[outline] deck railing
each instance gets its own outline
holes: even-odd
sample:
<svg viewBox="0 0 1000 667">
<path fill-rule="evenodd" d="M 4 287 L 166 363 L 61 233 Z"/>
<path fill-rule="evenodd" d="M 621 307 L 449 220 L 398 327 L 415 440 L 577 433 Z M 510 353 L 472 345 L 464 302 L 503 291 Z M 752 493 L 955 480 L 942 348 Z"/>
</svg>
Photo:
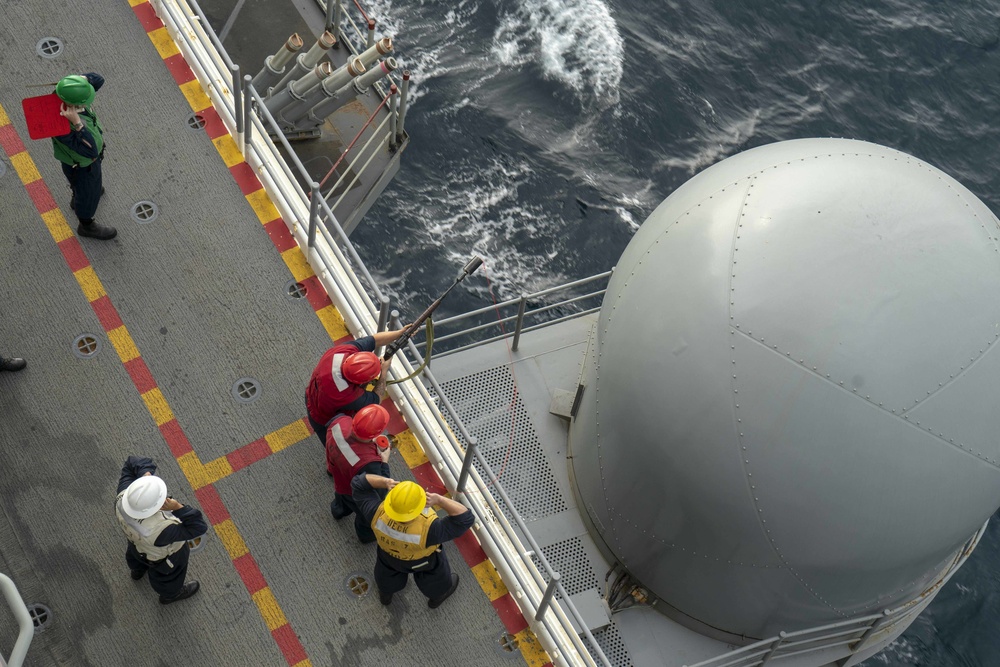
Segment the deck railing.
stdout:
<svg viewBox="0 0 1000 667">
<path fill-rule="evenodd" d="M 522 334 L 547 326 L 598 312 L 610 278 L 614 269 L 602 273 L 554 287 L 524 295 L 448 318 L 433 321 L 434 329 L 433 349 L 435 356 L 443 356 L 510 337 L 512 341 L 511 348 L 516 352 Z M 427 340 L 421 340 L 415 344 L 418 351 L 426 348 Z M 577 294 L 585 286 L 593 290 L 583 294 Z M 553 295 L 558 295 L 559 301 L 548 302 Z"/>
<path fill-rule="evenodd" d="M 241 78 L 195 0 L 151 0 L 153 5 L 248 162 L 252 167 L 352 333 L 365 336 L 386 326 L 391 304 L 371 276 L 315 182 L 307 193 L 298 182 L 311 179 L 247 76 Z M 462 473 L 464 450 L 423 383 L 408 381 L 390 387 L 390 394 L 445 485 L 454 492 L 461 476 L 467 479 L 463 501 L 476 515 L 475 534 L 555 665 L 595 665 L 592 652 L 603 667 L 611 665 L 569 598 L 554 569 L 529 535 L 530 549 L 526 549 L 477 471 Z M 414 371 L 407 358 L 401 356 L 389 371 L 396 380 Z M 447 399 L 441 401 L 464 437 L 471 437 Z M 508 502 L 508 513 L 522 529 L 525 523 Z M 439 385 L 428 369 L 423 378 L 439 393 Z M 574 629 L 569 614 L 579 623 L 590 649 Z M 277 137 L 288 157 L 286 161 L 268 134 Z M 548 583 L 533 561 L 535 555 L 552 584 Z M 499 484 L 486 466 L 491 485 L 500 492 Z M 558 604 L 550 604 L 556 591 L 563 597 Z"/>
<path fill-rule="evenodd" d="M 9 667 L 22 667 L 34 634 L 34 625 L 29 612 L 12 580 L 0 572 L 0 590 L 18 623 L 19 629 L 18 637 L 6 663 L 1 652 L 0 655 L 0 667 L 5 664 Z"/>
<path fill-rule="evenodd" d="M 855 655 L 870 647 L 870 640 L 874 637 L 878 640 L 883 639 L 901 626 L 905 627 L 922 608 L 922 604 L 939 591 L 971 554 L 986 529 L 988 520 L 971 537 L 934 582 L 922 593 L 899 607 L 885 610 L 879 614 L 869 615 L 795 632 L 782 632 L 775 636 L 692 665 L 689 667 L 764 667 L 772 662 L 820 651 L 841 652 L 841 657 L 835 659 L 835 664 L 842 667 Z M 788 664 L 787 659 L 780 664 Z"/>
</svg>

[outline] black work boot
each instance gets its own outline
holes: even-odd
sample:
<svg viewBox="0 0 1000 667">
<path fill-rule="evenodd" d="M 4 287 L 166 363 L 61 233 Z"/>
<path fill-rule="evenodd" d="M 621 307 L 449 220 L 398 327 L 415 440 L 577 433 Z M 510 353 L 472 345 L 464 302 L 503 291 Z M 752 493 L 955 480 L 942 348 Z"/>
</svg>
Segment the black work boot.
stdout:
<svg viewBox="0 0 1000 667">
<path fill-rule="evenodd" d="M 393 598 L 393 594 L 386 594 L 379 591 L 379 599 L 381 604 L 387 606 L 391 604 Z"/>
<path fill-rule="evenodd" d="M 0 357 L 0 371 L 7 371 L 14 372 L 22 370 L 26 367 L 26 361 L 21 358 L 4 358 Z"/>
<path fill-rule="evenodd" d="M 439 606 L 449 597 L 454 593 L 458 586 L 459 580 L 459 576 L 452 572 L 452 583 L 449 589 L 444 594 L 439 597 L 428 600 L 428 607 L 433 609 Z"/>
<path fill-rule="evenodd" d="M 199 582 L 196 580 L 192 580 L 184 585 L 179 593 L 172 597 L 168 597 L 160 596 L 159 600 L 161 604 L 165 605 L 191 597 L 199 590 L 200 586 Z"/>
<path fill-rule="evenodd" d="M 78 226 L 77 231 L 77 235 L 94 238 L 100 240 L 109 240 L 115 238 L 117 231 L 114 227 L 108 227 L 99 225 L 92 220 L 81 220 Z"/>
<path fill-rule="evenodd" d="M 143 578 L 147 570 L 131 570 L 130 573 L 131 579 L 137 581 Z"/>
</svg>

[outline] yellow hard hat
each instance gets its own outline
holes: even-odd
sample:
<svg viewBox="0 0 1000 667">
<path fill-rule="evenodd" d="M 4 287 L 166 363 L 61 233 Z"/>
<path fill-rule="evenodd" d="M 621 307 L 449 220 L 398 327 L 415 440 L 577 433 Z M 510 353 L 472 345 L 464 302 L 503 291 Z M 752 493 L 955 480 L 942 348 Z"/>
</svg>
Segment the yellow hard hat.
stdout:
<svg viewBox="0 0 1000 667">
<path fill-rule="evenodd" d="M 418 516 L 423 510 L 426 504 L 426 493 L 422 487 L 411 481 L 403 481 L 392 488 L 388 493 L 384 502 L 385 513 L 393 520 L 400 522 L 407 522 Z"/>
</svg>

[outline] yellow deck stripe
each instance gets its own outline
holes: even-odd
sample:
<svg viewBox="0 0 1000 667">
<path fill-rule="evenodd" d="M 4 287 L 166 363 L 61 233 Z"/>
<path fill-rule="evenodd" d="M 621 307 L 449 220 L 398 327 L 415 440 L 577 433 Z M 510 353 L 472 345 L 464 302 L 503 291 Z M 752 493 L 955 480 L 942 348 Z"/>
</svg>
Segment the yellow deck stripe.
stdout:
<svg viewBox="0 0 1000 667">
<path fill-rule="evenodd" d="M 505 595 L 509 592 L 491 561 L 488 558 L 470 569 L 483 590 L 487 595 L 491 602 Z"/>
<path fill-rule="evenodd" d="M 220 136 L 212 140 L 224 162 L 228 169 L 244 161 L 243 157 L 232 136 L 227 133 Z"/>
<path fill-rule="evenodd" d="M 552 661 L 546 651 L 542 648 L 535 635 L 530 628 L 526 628 L 514 635 L 518 643 L 518 647 L 523 658 L 529 667 L 542 667 Z"/>
<path fill-rule="evenodd" d="M 75 235 L 74 234 L 60 209 L 56 208 L 41 215 L 44 222 L 54 240 L 58 243 Z"/>
<path fill-rule="evenodd" d="M 342 316 L 332 304 L 315 311 L 317 316 L 327 332 L 331 340 L 338 340 L 350 334 L 347 328 Z"/>
<path fill-rule="evenodd" d="M 178 48 L 165 27 L 163 27 L 147 33 L 154 46 L 158 52 L 161 58 L 165 59 L 180 53 Z"/>
<path fill-rule="evenodd" d="M 273 452 L 278 452 L 309 437 L 310 433 L 303 421 L 299 420 L 287 426 L 281 428 L 265 436 L 265 439 Z"/>
<path fill-rule="evenodd" d="M 204 464 L 203 468 L 206 484 L 212 484 L 225 477 L 233 473 L 231 465 L 226 457 L 221 457 Z"/>
<path fill-rule="evenodd" d="M 205 92 L 197 78 L 196 78 L 179 86 L 180 90 L 187 100 L 192 110 L 197 112 L 213 106 L 210 98 Z"/>
<path fill-rule="evenodd" d="M 215 530 L 231 559 L 236 560 L 250 552 L 231 518 L 214 525 Z"/>
<path fill-rule="evenodd" d="M 257 605 L 270 631 L 272 631 L 287 624 L 288 622 L 269 587 L 265 587 L 251 596 Z"/>
<path fill-rule="evenodd" d="M 10 119 L 3 108 L 0 106 L 0 128 L 11 123 Z"/>
<path fill-rule="evenodd" d="M 282 254 L 283 259 L 291 272 L 295 280 L 300 282 L 314 275 L 315 275 L 312 269 L 301 250 L 297 246 L 284 251 Z"/>
<path fill-rule="evenodd" d="M 117 352 L 123 364 L 141 356 L 133 340 L 124 325 L 122 325 L 113 330 L 107 332 L 107 334 Z"/>
<path fill-rule="evenodd" d="M 160 426 L 175 418 L 160 389 L 157 387 L 148 391 L 141 395 L 149 411 L 157 425 Z"/>
<path fill-rule="evenodd" d="M 279 217 L 279 212 L 270 199 L 265 189 L 262 188 L 246 195 L 247 201 L 253 209 L 261 223 L 265 224 Z"/>
<path fill-rule="evenodd" d="M 427 462 L 428 460 L 417 439 L 410 429 L 407 429 L 394 436 L 396 448 L 403 457 L 408 467 L 411 469 L 415 468 Z"/>
<path fill-rule="evenodd" d="M 23 151 L 10 157 L 11 162 L 15 170 L 24 184 L 27 185 L 40 179 L 41 175 L 27 151 Z"/>
<path fill-rule="evenodd" d="M 92 266 L 87 266 L 75 272 L 74 275 L 89 303 L 107 295 Z"/>
</svg>

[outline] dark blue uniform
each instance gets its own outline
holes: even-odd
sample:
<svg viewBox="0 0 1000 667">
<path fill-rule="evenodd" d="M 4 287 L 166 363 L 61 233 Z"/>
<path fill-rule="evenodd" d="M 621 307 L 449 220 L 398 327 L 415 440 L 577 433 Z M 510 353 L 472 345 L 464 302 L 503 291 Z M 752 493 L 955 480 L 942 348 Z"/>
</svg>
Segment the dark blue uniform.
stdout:
<svg viewBox="0 0 1000 667">
<path fill-rule="evenodd" d="M 82 156 L 94 160 L 89 166 L 72 166 L 61 162 L 62 169 L 72 189 L 76 215 L 81 222 L 93 220 L 103 190 L 101 169 L 103 158 L 103 147 L 99 153 L 96 148 L 97 142 L 85 122 L 84 129 L 53 138 Z M 106 80 L 98 73 L 88 73 L 84 75 L 96 91 L 100 90 Z M 94 115 L 88 111 L 84 111 L 79 114 L 95 119 Z"/>
<path fill-rule="evenodd" d="M 452 586 L 450 566 L 445 551 L 440 549 L 426 558 L 413 561 L 401 560 L 378 548 L 374 576 L 379 592 L 384 595 L 389 596 L 403 589 L 406 585 L 409 574 L 413 574 L 416 585 L 425 596 L 433 600 L 446 594 Z M 447 516 L 433 521 L 428 529 L 426 545 L 440 545 L 461 535 L 474 525 L 474 515 L 470 510 L 455 516 Z M 360 474 L 352 480 L 353 499 L 359 511 L 370 524 L 383 499 L 368 482 L 364 474 Z"/>
<path fill-rule="evenodd" d="M 129 569 L 134 572 L 149 572 L 149 578 L 152 589 L 162 597 L 168 598 L 176 596 L 181 590 L 184 584 L 189 558 L 189 548 L 186 544 L 181 550 L 162 560 L 153 562 L 148 561 L 138 552 L 133 544 L 129 541 L 125 556 Z M 205 534 L 208 528 L 201 511 L 193 507 L 185 506 L 171 513 L 183 523 L 165 528 L 153 543 L 158 546 L 165 546 L 175 542 L 186 541 Z M 147 473 L 155 474 L 156 467 L 152 460 L 146 457 L 131 456 L 124 462 L 116 494 L 121 493 L 134 481 Z"/>
</svg>

